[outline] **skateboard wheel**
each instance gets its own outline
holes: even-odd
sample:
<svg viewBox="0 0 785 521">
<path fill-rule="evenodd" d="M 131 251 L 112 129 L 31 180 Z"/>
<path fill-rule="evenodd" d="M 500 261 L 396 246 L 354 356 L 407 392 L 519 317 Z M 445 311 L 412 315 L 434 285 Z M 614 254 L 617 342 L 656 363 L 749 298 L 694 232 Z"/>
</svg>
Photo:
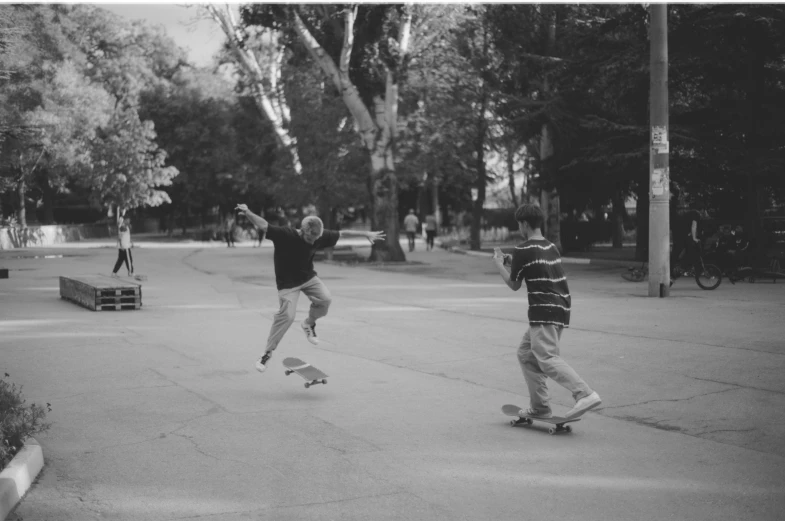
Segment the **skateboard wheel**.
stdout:
<svg viewBox="0 0 785 521">
<path fill-rule="evenodd" d="M 565 430 L 567 433 L 571 433 L 572 431 L 572 430 L 571 426 L 565 426 Z"/>
<path fill-rule="evenodd" d="M 286 374 L 287 376 L 291 374 L 292 374 L 293 371 L 290 370 L 286 370 L 285 372 L 285 376 Z"/>
<path fill-rule="evenodd" d="M 552 428 L 549 428 L 548 432 L 550 433 L 548 434 L 554 435 L 556 433 L 556 429 Z"/>
<path fill-rule="evenodd" d="M 326 385 L 327 384 L 327 380 L 326 379 L 322 379 L 321 382 L 321 383 Z"/>
<path fill-rule="evenodd" d="M 528 419 L 527 417 L 526 422 L 528 425 L 532 425 L 533 424 L 533 420 L 529 418 Z"/>
<path fill-rule="evenodd" d="M 510 421 L 510 425 L 514 427 L 515 425 L 516 427 L 517 422 L 515 420 L 511 420 L 513 421 Z"/>
<path fill-rule="evenodd" d="M 304 385 L 307 390 L 310 386 L 310 383 L 305 383 Z"/>
</svg>

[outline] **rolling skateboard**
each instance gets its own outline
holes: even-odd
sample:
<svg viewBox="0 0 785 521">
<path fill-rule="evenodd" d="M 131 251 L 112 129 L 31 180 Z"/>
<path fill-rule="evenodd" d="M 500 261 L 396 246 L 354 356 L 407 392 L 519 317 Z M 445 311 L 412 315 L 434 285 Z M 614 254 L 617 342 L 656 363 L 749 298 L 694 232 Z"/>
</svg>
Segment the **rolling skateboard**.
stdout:
<svg viewBox="0 0 785 521">
<path fill-rule="evenodd" d="M 321 383 L 322 384 L 326 384 L 328 375 L 311 365 L 297 358 L 293 358 L 289 357 L 284 359 L 282 363 L 286 368 L 285 374 L 288 375 L 295 373 L 306 379 L 305 388 Z"/>
<path fill-rule="evenodd" d="M 535 421 L 546 423 L 555 426 L 549 428 L 548 432 L 552 435 L 563 432 L 569 433 L 572 432 L 571 426 L 565 424 L 572 422 L 580 421 L 580 418 L 566 419 L 568 418 L 554 416 L 550 418 L 544 418 L 523 416 L 519 416 L 520 407 L 515 405 L 507 404 L 502 407 L 502 412 L 509 416 L 517 417 L 519 419 L 510 421 L 511 426 L 525 425 L 526 426 L 531 425 Z"/>
</svg>

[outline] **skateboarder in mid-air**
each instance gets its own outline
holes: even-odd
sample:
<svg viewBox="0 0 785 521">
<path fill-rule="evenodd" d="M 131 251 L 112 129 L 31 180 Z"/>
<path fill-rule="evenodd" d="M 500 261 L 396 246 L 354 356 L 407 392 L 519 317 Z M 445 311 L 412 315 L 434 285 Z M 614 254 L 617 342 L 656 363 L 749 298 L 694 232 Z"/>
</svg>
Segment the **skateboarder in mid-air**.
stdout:
<svg viewBox="0 0 785 521">
<path fill-rule="evenodd" d="M 571 392 L 576 402 L 573 408 L 564 416 L 569 419 L 578 417 L 601 404 L 601 399 L 560 356 L 559 343 L 563 329 L 569 326 L 571 299 L 560 255 L 555 245 L 544 238 L 541 232 L 544 216 L 540 208 L 534 205 L 524 204 L 516 210 L 515 217 L 525 241 L 516 247 L 512 255 L 504 255 L 499 248 L 495 248 L 493 259 L 504 281 L 513 291 L 517 291 L 525 280 L 528 294 L 529 308 L 528 312 L 529 326 L 519 346 L 517 355 L 530 395 L 530 409 L 520 411 L 520 416 L 547 418 L 552 417 L 546 381 L 546 377 L 550 377 Z M 504 261 L 509 261 L 511 266 L 507 268 Z"/>
<path fill-rule="evenodd" d="M 331 302 L 331 295 L 314 270 L 313 260 L 316 250 L 334 246 L 341 237 L 365 237 L 371 242 L 385 239 L 385 233 L 376 231 L 325 230 L 321 219 L 315 216 L 304 217 L 300 229 L 270 225 L 264 218 L 251 212 L 245 204 L 238 204 L 236 210 L 244 214 L 248 220 L 256 226 L 260 234 L 265 234 L 267 239 L 274 243 L 274 267 L 280 307 L 274 318 L 267 342 L 265 351 L 255 364 L 256 369 L 261 372 L 265 371 L 272 354 L 295 319 L 297 303 L 301 291 L 311 300 L 309 315 L 300 325 L 308 341 L 315 345 L 319 343 L 315 330 L 316 320 L 326 315 Z"/>
</svg>

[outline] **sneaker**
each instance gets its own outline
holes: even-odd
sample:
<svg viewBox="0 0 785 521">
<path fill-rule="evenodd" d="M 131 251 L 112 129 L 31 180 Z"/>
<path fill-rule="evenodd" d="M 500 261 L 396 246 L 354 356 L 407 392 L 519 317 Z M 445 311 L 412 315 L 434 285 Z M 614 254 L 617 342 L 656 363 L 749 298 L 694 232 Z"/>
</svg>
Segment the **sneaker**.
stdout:
<svg viewBox="0 0 785 521">
<path fill-rule="evenodd" d="M 310 325 L 305 321 L 303 321 L 301 326 L 307 338 L 310 343 L 315 345 L 319 344 L 319 340 L 315 332 L 315 325 Z"/>
<path fill-rule="evenodd" d="M 552 418 L 552 412 L 540 412 L 530 408 L 527 409 L 522 409 L 517 413 L 520 417 L 543 418 Z"/>
<path fill-rule="evenodd" d="M 117 273 L 113 272 L 111 275 L 112 278 L 118 278 L 119 276 L 118 277 Z"/>
<path fill-rule="evenodd" d="M 565 416 L 566 418 L 570 419 L 578 417 L 582 415 L 586 412 L 600 405 L 602 401 L 597 393 L 593 392 L 592 394 L 578 400 L 575 405 Z"/>
<path fill-rule="evenodd" d="M 265 354 L 263 355 L 256 361 L 255 366 L 256 370 L 260 372 L 265 372 L 268 362 L 272 355 L 272 352 L 265 352 Z"/>
</svg>

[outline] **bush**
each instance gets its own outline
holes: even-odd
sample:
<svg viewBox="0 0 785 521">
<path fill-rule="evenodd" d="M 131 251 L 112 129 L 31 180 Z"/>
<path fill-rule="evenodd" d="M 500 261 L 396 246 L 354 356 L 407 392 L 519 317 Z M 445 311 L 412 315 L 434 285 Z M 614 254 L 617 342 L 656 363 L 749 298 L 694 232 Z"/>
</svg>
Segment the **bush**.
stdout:
<svg viewBox="0 0 785 521">
<path fill-rule="evenodd" d="M 30 436 L 48 430 L 51 424 L 43 422 L 46 414 L 52 410 L 48 402 L 45 408 L 36 404 L 26 405 L 21 393 L 22 387 L 8 382 L 0 377 L 0 469 L 4 468 L 23 446 L 26 439 Z M 6 372 L 5 377 L 10 377 Z"/>
</svg>

